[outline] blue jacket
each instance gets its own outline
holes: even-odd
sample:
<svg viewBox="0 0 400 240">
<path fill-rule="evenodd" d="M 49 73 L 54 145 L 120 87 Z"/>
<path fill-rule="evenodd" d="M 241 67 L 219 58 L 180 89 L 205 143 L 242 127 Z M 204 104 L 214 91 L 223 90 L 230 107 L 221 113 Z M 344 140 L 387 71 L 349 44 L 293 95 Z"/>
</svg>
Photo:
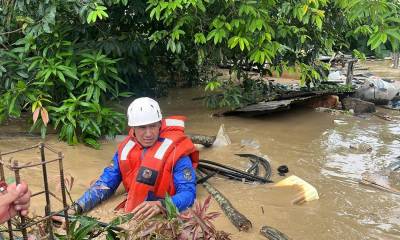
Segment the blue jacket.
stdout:
<svg viewBox="0 0 400 240">
<path fill-rule="evenodd" d="M 119 168 L 118 157 L 118 152 L 116 152 L 113 158 L 113 162 L 110 166 L 106 167 L 100 177 L 77 201 L 77 202 L 82 208 L 84 212 L 89 211 L 101 202 L 107 199 L 115 192 L 122 180 L 122 176 Z M 192 206 L 196 197 L 196 180 L 194 168 L 193 169 L 190 157 L 184 156 L 179 159 L 176 163 L 173 172 L 174 185 L 177 193 L 171 197 L 173 202 L 178 209 L 182 211 Z M 154 201 L 158 199 L 150 192 L 147 198 L 147 201 Z M 190 170 L 192 176 L 188 176 L 188 170 Z"/>
</svg>

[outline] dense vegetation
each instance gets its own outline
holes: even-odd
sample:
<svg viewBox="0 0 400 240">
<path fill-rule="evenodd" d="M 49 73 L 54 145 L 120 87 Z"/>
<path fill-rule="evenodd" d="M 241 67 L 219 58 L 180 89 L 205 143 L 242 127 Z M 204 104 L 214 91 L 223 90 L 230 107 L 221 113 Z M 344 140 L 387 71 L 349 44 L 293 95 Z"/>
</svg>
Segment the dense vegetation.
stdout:
<svg viewBox="0 0 400 240">
<path fill-rule="evenodd" d="M 97 140 L 102 135 L 114 135 L 122 131 L 125 125 L 125 116 L 112 108 L 112 104 L 130 96 L 166 94 L 166 88 L 173 86 L 191 86 L 203 84 L 208 91 L 220 91 L 224 93 L 214 100 L 214 105 L 233 107 L 247 102 L 273 89 L 249 78 L 243 69 L 256 68 L 260 75 L 280 74 L 284 71 L 295 71 L 299 73 L 302 83 L 307 86 L 316 85 L 325 77 L 329 66 L 318 61 L 318 56 L 339 51 L 359 53 L 386 50 L 398 53 L 400 36 L 399 0 L 267 0 L 245 1 L 221 0 L 159 0 L 139 1 L 117 0 L 1 0 L 0 12 L 0 122 L 10 117 L 20 117 L 23 112 L 33 112 L 32 129 L 40 129 L 44 136 L 49 124 L 58 130 L 60 138 L 71 144 L 83 142 L 94 147 L 99 147 Z M 217 65 L 231 65 L 231 71 L 242 85 L 238 88 L 237 81 L 218 81 L 218 77 L 213 71 Z"/>
</svg>

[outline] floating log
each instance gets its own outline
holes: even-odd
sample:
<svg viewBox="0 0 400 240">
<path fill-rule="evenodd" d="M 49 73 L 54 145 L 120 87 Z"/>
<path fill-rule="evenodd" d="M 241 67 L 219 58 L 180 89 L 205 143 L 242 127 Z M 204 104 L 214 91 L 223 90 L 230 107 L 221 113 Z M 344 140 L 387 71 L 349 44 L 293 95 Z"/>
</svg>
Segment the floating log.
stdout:
<svg viewBox="0 0 400 240">
<path fill-rule="evenodd" d="M 216 139 L 216 136 L 210 136 L 194 134 L 187 134 L 188 138 L 189 136 L 193 142 L 193 143 L 198 144 L 200 144 L 206 147 L 211 147 Z"/>
<path fill-rule="evenodd" d="M 205 188 L 212 196 L 217 202 L 225 214 L 235 227 L 240 231 L 249 231 L 252 226 L 252 225 L 251 221 L 246 218 L 246 217 L 233 207 L 233 206 L 227 198 L 220 192 L 209 183 L 207 182 L 203 182 L 202 184 Z M 198 178 L 201 178 L 202 176 L 199 172 L 198 174 Z"/>
<path fill-rule="evenodd" d="M 260 231 L 261 234 L 265 237 L 270 240 L 289 240 L 290 238 L 285 235 L 285 234 L 274 228 L 269 226 L 263 226 Z"/>
<path fill-rule="evenodd" d="M 373 115 L 379 118 L 387 121 L 391 121 L 393 120 L 392 117 L 386 114 L 377 112 L 375 113 L 373 113 Z"/>
</svg>

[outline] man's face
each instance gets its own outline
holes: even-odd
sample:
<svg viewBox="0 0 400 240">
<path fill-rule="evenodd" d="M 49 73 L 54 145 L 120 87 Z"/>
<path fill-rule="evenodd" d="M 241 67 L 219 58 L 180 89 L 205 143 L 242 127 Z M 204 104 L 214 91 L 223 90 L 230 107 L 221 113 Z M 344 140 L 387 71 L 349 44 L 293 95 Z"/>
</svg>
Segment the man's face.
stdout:
<svg viewBox="0 0 400 240">
<path fill-rule="evenodd" d="M 137 139 L 140 144 L 144 147 L 150 147 L 154 145 L 158 138 L 161 125 L 161 123 L 159 122 L 141 126 L 134 127 L 134 132 Z"/>
</svg>

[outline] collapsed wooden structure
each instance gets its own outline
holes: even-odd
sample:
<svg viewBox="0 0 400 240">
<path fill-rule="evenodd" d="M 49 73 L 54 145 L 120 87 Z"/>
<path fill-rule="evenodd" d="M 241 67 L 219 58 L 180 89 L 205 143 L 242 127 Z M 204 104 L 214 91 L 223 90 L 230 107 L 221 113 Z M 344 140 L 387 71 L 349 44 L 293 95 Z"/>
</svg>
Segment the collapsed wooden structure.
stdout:
<svg viewBox="0 0 400 240">
<path fill-rule="evenodd" d="M 231 110 L 216 114 L 218 116 L 229 116 L 242 114 L 250 116 L 264 115 L 270 113 L 288 110 L 297 105 L 300 105 L 312 99 L 319 98 L 331 95 L 347 96 L 353 94 L 353 91 L 344 92 L 340 92 L 329 90 L 324 91 L 316 91 L 302 92 L 298 91 L 288 92 L 280 95 L 273 100 L 266 100 L 253 104 L 248 105 L 244 107 Z"/>
</svg>

